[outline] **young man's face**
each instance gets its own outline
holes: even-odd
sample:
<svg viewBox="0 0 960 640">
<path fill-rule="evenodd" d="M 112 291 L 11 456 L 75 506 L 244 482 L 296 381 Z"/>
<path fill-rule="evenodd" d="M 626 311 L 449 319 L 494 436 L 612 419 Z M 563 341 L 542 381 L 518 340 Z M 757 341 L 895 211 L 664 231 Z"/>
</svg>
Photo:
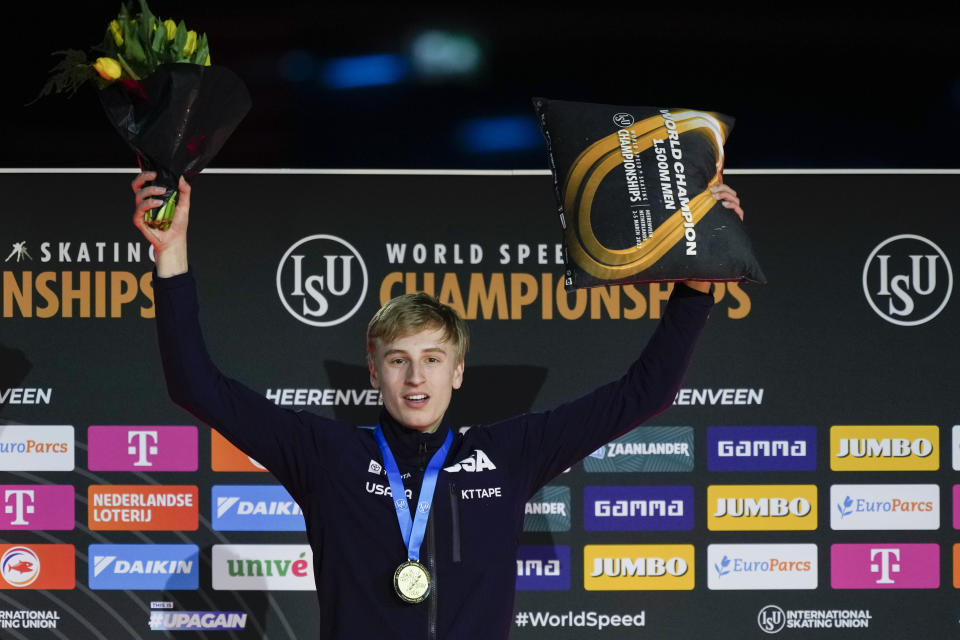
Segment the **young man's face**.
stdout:
<svg viewBox="0 0 960 640">
<path fill-rule="evenodd" d="M 405 426 L 420 431 L 431 432 L 436 430 L 451 400 L 452 390 L 461 388 L 464 363 L 458 360 L 454 346 L 445 339 L 443 329 L 426 329 L 419 332 L 400 337 L 386 344 L 376 340 L 369 365 L 372 386 L 381 391 L 385 407 L 392 417 Z"/>
</svg>

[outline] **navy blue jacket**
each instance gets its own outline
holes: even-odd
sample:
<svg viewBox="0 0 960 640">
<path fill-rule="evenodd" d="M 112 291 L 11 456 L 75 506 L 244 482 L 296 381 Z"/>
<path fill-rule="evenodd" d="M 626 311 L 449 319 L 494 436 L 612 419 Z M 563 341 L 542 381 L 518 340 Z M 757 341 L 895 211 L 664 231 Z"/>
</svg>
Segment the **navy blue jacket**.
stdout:
<svg viewBox="0 0 960 640">
<path fill-rule="evenodd" d="M 256 392 L 223 375 L 209 358 L 199 325 L 196 286 L 191 273 L 154 281 L 160 349 L 171 399 L 220 432 L 237 447 L 267 467 L 301 506 L 314 556 L 314 569 L 321 614 L 320 638 L 430 639 L 506 638 L 510 629 L 516 580 L 515 559 L 526 501 L 552 478 L 599 447 L 670 406 L 714 299 L 684 286 L 677 286 L 656 330 L 641 355 L 622 378 L 550 411 L 520 415 L 494 424 L 455 429 L 455 439 L 439 478 L 420 558 L 435 579 L 430 596 L 421 604 L 404 604 L 393 591 L 393 572 L 406 557 L 385 473 L 376 470 L 382 459 L 371 430 L 304 412 L 282 409 Z M 434 434 L 423 434 L 401 427 L 384 410 L 381 421 L 409 493 L 418 494 L 423 469 L 452 426 L 444 422 Z"/>
</svg>

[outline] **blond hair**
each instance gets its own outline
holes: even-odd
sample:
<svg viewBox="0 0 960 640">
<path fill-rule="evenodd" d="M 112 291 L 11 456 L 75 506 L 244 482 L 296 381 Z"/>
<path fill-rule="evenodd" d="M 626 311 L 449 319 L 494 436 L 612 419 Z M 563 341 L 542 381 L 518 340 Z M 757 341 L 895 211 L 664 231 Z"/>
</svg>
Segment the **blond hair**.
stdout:
<svg viewBox="0 0 960 640">
<path fill-rule="evenodd" d="M 457 362 L 463 361 L 469 344 L 469 337 L 466 323 L 451 307 L 440 302 L 434 297 L 424 293 L 399 295 L 385 303 L 370 320 L 367 329 L 367 348 L 368 358 L 372 358 L 376 342 L 388 343 L 400 337 L 430 329 L 441 329 L 444 334 L 444 341 L 448 341 L 453 345 Z"/>
</svg>

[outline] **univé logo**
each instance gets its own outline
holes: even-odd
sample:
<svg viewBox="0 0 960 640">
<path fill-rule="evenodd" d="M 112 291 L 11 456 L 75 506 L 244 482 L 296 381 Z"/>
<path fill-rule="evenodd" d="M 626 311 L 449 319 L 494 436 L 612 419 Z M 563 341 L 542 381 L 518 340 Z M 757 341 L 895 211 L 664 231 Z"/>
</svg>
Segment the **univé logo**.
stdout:
<svg viewBox="0 0 960 640">
<path fill-rule="evenodd" d="M 368 284 L 367 270 L 360 254 L 351 244 L 336 236 L 319 234 L 306 237 L 298 241 L 288 249 L 279 263 L 276 276 L 278 294 L 282 303 L 289 313 L 302 322 L 313 326 L 324 327 L 340 324 L 352 316 L 359 308 L 365 298 Z"/>
<path fill-rule="evenodd" d="M 876 313 L 889 322 L 901 326 L 914 326 L 928 322 L 943 310 L 950 298 L 953 281 L 951 266 L 944 252 L 933 242 L 921 236 L 909 234 L 901 234 L 887 239 L 874 248 L 867 260 L 863 270 L 863 289 L 869 305 Z"/>
</svg>

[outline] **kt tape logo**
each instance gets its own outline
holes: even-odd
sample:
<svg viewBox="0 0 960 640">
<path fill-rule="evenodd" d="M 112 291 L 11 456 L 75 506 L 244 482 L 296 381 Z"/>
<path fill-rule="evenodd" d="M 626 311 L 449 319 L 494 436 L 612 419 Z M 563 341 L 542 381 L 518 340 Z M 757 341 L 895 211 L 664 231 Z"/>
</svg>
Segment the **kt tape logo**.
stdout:
<svg viewBox="0 0 960 640">
<path fill-rule="evenodd" d="M 950 264 L 944 252 L 933 242 L 921 236 L 909 234 L 901 234 L 887 239 L 875 247 L 865 263 L 862 276 L 864 293 L 871 308 L 884 319 L 891 323 L 902 326 L 916 326 L 930 321 L 944 309 L 952 293 L 953 277 Z"/>
<path fill-rule="evenodd" d="M 361 255 L 351 244 L 340 238 L 329 235 L 313 235 L 301 239 L 288 249 L 279 263 L 276 278 L 278 294 L 282 303 L 288 312 L 300 321 L 313 326 L 324 327 L 337 325 L 347 320 L 358 310 L 366 295 L 368 283 L 367 271 Z"/>
</svg>

